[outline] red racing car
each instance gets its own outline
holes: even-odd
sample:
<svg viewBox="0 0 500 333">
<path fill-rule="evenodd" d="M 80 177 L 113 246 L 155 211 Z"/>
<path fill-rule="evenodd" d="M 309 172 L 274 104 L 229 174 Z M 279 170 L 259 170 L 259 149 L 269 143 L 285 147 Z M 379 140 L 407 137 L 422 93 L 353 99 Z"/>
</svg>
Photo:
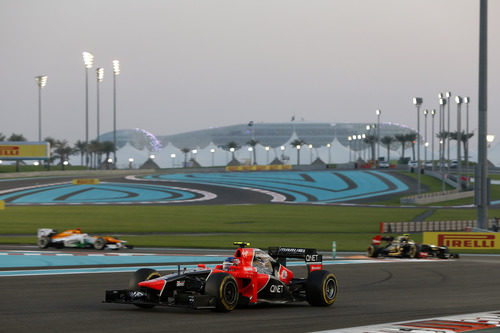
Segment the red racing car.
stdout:
<svg viewBox="0 0 500 333">
<path fill-rule="evenodd" d="M 196 269 L 186 270 L 162 276 L 156 270 L 144 268 L 136 271 L 130 280 L 128 289 L 106 291 L 104 302 L 110 303 L 133 304 L 142 308 L 150 308 L 158 305 L 165 306 L 182 306 L 200 309 L 213 309 L 217 311 L 226 312 L 235 309 L 237 305 L 243 305 L 261 303 L 275 303 L 279 304 L 306 301 L 313 306 L 329 306 L 335 302 L 337 295 L 337 280 L 334 274 L 322 269 L 322 256 L 314 249 L 279 247 L 270 247 L 267 252 L 256 248 L 246 248 L 250 243 L 240 242 L 235 242 L 239 247 L 235 252 L 234 257 L 227 258 L 223 263 L 210 268 L 200 263 Z M 286 267 L 286 258 L 296 258 L 305 260 L 308 270 L 308 278 L 295 278 L 293 272 Z"/>
</svg>

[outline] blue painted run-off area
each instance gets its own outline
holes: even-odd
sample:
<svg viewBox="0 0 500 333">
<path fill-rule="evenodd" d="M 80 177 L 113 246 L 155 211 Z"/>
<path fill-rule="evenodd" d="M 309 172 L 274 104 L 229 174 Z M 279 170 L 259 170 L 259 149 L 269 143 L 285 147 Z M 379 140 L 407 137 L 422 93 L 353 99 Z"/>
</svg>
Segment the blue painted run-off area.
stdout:
<svg viewBox="0 0 500 333">
<path fill-rule="evenodd" d="M 164 181 L 163 185 L 158 185 L 138 183 L 112 183 L 104 182 L 94 185 L 80 185 L 64 184 L 41 186 L 30 188 L 24 188 L 1 195 L 0 200 L 4 200 L 8 204 L 72 204 L 129 203 L 150 202 L 157 203 L 180 202 L 195 199 L 201 197 L 199 193 L 186 188 L 176 188 L 169 185 L 169 181 L 210 185 L 238 188 L 250 188 L 279 193 L 286 196 L 286 201 L 299 203 L 310 202 L 324 203 L 343 202 L 402 192 L 408 189 L 407 185 L 389 173 L 374 171 L 355 170 L 357 171 L 312 171 L 308 172 L 290 171 L 285 172 L 207 173 L 149 175 L 143 178 L 151 180 Z"/>
<path fill-rule="evenodd" d="M 285 172 L 215 173 L 169 174 L 150 176 L 144 177 L 150 179 L 159 179 L 201 184 L 220 185 L 231 187 L 247 187 L 276 192 L 286 195 L 289 201 L 298 202 L 339 202 L 401 192 L 408 190 L 408 186 L 395 177 L 387 173 L 375 171 L 323 171 L 301 172 Z"/>
</svg>

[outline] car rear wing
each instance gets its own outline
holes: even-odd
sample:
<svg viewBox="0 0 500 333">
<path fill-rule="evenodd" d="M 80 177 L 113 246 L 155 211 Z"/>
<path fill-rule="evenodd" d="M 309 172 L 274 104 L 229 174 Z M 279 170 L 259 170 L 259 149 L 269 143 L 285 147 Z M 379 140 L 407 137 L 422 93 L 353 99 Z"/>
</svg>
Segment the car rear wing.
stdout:
<svg viewBox="0 0 500 333">
<path fill-rule="evenodd" d="M 322 255 L 317 253 L 317 249 L 307 248 L 278 247 L 269 247 L 268 250 L 269 255 L 274 258 L 278 262 L 284 266 L 286 266 L 286 259 L 289 258 L 304 259 L 309 273 L 316 270 L 322 270 Z"/>
</svg>

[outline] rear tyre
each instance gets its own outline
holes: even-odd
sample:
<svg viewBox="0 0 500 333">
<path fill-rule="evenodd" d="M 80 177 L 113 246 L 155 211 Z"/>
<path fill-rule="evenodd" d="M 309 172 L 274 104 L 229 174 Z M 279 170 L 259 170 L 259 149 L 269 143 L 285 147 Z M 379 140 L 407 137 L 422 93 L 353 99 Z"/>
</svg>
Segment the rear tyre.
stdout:
<svg viewBox="0 0 500 333">
<path fill-rule="evenodd" d="M 50 243 L 51 243 L 51 239 L 50 238 L 46 236 L 43 236 L 38 239 L 38 246 L 43 249 L 49 247 Z"/>
<path fill-rule="evenodd" d="M 103 238 L 100 237 L 95 240 L 93 245 L 96 250 L 103 250 L 105 247 L 106 246 L 106 242 L 104 238 Z"/>
<path fill-rule="evenodd" d="M 335 301 L 337 296 L 337 280 L 334 274 L 330 272 L 323 270 L 320 270 L 311 272 L 307 280 L 306 285 L 306 297 L 309 304 L 315 306 L 328 306 L 332 305 Z"/>
<path fill-rule="evenodd" d="M 137 270 L 130 279 L 129 282 L 128 288 L 129 290 L 138 291 L 142 289 L 138 286 L 139 281 L 140 282 L 150 280 L 157 278 L 161 276 L 157 270 L 147 268 L 143 268 L 138 270 Z M 133 304 L 136 306 L 142 308 L 152 308 L 155 306 L 151 304 Z"/>
<path fill-rule="evenodd" d="M 238 286 L 236 281 L 232 275 L 227 273 L 213 273 L 206 282 L 205 287 L 205 294 L 216 298 L 216 306 L 215 310 L 221 312 L 228 312 L 234 310 L 238 304 L 239 297 L 239 293 Z"/>
<path fill-rule="evenodd" d="M 379 246 L 373 244 L 368 247 L 367 252 L 368 257 L 378 258 L 377 257 L 379 256 L 381 249 Z"/>
</svg>

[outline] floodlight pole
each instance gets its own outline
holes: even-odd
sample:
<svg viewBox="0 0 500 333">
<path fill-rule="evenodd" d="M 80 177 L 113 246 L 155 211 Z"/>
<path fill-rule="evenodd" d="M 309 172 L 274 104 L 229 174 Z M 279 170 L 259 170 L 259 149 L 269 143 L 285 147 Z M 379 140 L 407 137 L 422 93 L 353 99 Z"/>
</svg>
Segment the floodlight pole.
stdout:
<svg viewBox="0 0 500 333">
<path fill-rule="evenodd" d="M 431 139 L 432 143 L 432 147 L 431 151 L 432 155 L 432 171 L 436 170 L 435 169 L 434 162 L 434 127 L 436 110 L 434 109 L 431 110 L 432 122 Z"/>
<path fill-rule="evenodd" d="M 39 88 L 38 101 L 38 141 L 41 142 L 42 138 L 42 88 L 46 87 L 48 77 L 47 75 L 44 75 L 40 76 L 36 76 L 35 79 Z"/>
<path fill-rule="evenodd" d="M 457 169 L 457 184 L 456 186 L 457 190 L 461 190 L 461 135 L 461 105 L 463 101 L 462 97 L 456 95 L 455 99 L 457 106 L 457 164 L 458 162 Z"/>
<path fill-rule="evenodd" d="M 113 142 L 114 146 L 113 155 L 115 169 L 117 166 L 117 161 L 116 152 L 117 148 L 116 131 L 116 76 L 120 74 L 120 64 L 119 60 L 114 60 L 112 61 L 113 67 L 113 118 Z"/>
<path fill-rule="evenodd" d="M 89 132 L 88 128 L 89 124 L 88 116 L 88 106 L 89 102 L 88 93 L 88 69 L 92 68 L 94 60 L 94 55 L 89 52 L 82 52 L 85 69 L 85 130 L 85 140 L 86 144 L 85 151 L 85 157 L 86 169 L 89 169 L 89 152 L 88 154 L 89 146 Z"/>
<path fill-rule="evenodd" d="M 487 144 L 486 140 L 487 130 L 487 16 L 488 12 L 487 8 L 488 0 L 480 0 L 479 44 L 479 63 L 478 96 L 478 157 L 477 178 L 479 181 L 474 184 L 478 187 L 475 193 L 478 197 L 476 200 L 477 208 L 477 215 L 478 227 L 481 229 L 487 229 L 488 213 L 487 190 Z"/>
<path fill-rule="evenodd" d="M 416 107 L 417 111 L 417 133 L 416 137 L 417 143 L 417 194 L 421 194 L 421 177 L 420 172 L 421 174 L 420 159 L 420 138 L 419 140 L 420 132 L 420 107 L 423 103 L 423 99 L 420 97 L 414 97 L 413 99 L 413 103 Z"/>
<path fill-rule="evenodd" d="M 377 156 L 376 161 L 378 162 L 380 158 L 380 122 L 381 110 L 379 109 L 376 110 L 377 120 Z"/>
</svg>

